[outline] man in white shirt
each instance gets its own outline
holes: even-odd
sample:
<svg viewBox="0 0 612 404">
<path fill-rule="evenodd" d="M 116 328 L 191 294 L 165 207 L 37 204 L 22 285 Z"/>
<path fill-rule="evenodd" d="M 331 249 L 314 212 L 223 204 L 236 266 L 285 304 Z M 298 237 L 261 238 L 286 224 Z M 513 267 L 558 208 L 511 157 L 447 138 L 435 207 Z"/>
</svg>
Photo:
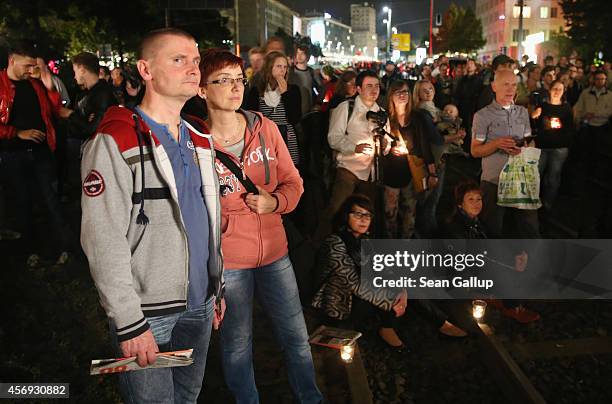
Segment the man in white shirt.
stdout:
<svg viewBox="0 0 612 404">
<path fill-rule="evenodd" d="M 331 219 L 346 199 L 355 191 L 367 195 L 373 200 L 375 195 L 374 172 L 374 134 L 375 124 L 367 120 L 366 115 L 368 111 L 378 112 L 382 109 L 376 102 L 380 92 L 380 80 L 374 71 L 364 71 L 357 76 L 356 83 L 358 95 L 355 99 L 350 99 L 343 102 L 332 111 L 328 134 L 328 141 L 330 146 L 336 153 L 337 168 L 332 193 L 329 204 L 324 213 L 315 237 L 315 241 L 321 241 L 330 231 Z M 387 121 L 386 130 L 390 129 Z"/>
</svg>

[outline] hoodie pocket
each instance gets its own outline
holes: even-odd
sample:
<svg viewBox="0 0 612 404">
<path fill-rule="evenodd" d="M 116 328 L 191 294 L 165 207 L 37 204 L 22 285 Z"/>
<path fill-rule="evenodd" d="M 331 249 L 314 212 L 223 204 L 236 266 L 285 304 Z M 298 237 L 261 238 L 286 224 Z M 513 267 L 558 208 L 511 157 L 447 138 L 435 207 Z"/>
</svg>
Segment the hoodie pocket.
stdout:
<svg viewBox="0 0 612 404">
<path fill-rule="evenodd" d="M 232 235 L 234 231 L 236 221 L 236 217 L 237 216 L 233 215 L 222 216 L 222 239 L 225 239 Z"/>
<path fill-rule="evenodd" d="M 164 296 L 169 294 L 178 297 L 184 295 L 184 291 L 186 268 L 186 255 L 185 244 L 181 231 L 174 225 L 153 225 L 148 224 L 140 242 L 132 255 L 131 261 L 132 273 L 135 290 L 140 294 L 151 296 Z"/>
</svg>

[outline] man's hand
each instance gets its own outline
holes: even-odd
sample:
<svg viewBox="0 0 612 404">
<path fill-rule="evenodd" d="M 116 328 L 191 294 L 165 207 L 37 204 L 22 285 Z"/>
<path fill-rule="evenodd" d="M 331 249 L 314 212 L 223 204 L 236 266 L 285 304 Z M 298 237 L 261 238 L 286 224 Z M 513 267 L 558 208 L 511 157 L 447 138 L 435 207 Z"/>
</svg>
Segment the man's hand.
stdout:
<svg viewBox="0 0 612 404">
<path fill-rule="evenodd" d="M 251 194 L 247 194 L 245 201 L 248 207 L 254 212 L 260 214 L 265 214 L 274 212 L 278 206 L 278 200 L 258 185 L 256 185 L 260 195 Z"/>
<path fill-rule="evenodd" d="M 363 154 L 371 155 L 373 153 L 373 149 L 371 145 L 367 143 L 361 143 L 355 146 L 355 153 L 358 154 L 362 153 Z"/>
<path fill-rule="evenodd" d="M 46 137 L 45 133 L 35 129 L 28 129 L 26 130 L 21 130 L 17 132 L 17 137 L 23 140 L 28 140 L 32 141 L 36 143 L 40 143 L 44 141 Z"/>
<path fill-rule="evenodd" d="M 74 111 L 71 109 L 65 107 L 61 107 L 59 113 L 60 118 L 67 119 Z"/>
<path fill-rule="evenodd" d="M 524 251 L 522 251 L 519 255 L 515 256 L 515 270 L 518 272 L 524 272 L 528 262 L 528 254 Z"/>
<path fill-rule="evenodd" d="M 218 330 L 221 326 L 226 308 L 226 306 L 224 298 L 222 298 L 220 304 L 217 306 L 215 306 L 213 322 L 213 328 L 214 330 Z"/>
<path fill-rule="evenodd" d="M 160 352 L 150 329 L 146 331 L 146 332 L 126 341 L 122 341 L 120 344 L 124 357 L 130 357 L 137 356 L 137 362 L 140 367 L 144 367 L 148 364 L 153 364 L 156 360 L 156 353 Z"/>
<path fill-rule="evenodd" d="M 516 146 L 516 142 L 513 138 L 509 136 L 505 136 L 495 140 L 496 146 L 499 150 L 502 150 L 511 155 L 516 155 L 520 154 L 521 150 L 520 148 Z"/>
<path fill-rule="evenodd" d="M 40 70 L 40 78 L 47 90 L 52 91 L 56 90 L 52 80 L 52 74 L 42 58 L 37 58 L 36 63 Z"/>
</svg>

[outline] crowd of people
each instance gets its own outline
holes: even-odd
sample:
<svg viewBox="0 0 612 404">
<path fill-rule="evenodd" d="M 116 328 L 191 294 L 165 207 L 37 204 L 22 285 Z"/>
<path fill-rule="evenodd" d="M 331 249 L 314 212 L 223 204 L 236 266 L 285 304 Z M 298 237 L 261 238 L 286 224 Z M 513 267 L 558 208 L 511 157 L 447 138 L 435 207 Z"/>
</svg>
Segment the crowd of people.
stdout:
<svg viewBox="0 0 612 404">
<path fill-rule="evenodd" d="M 395 328 L 409 305 L 446 336 L 459 338 L 467 336 L 434 301 L 414 300 L 404 291 L 394 294 L 361 283 L 360 241 L 366 238 L 541 238 L 540 219 L 555 208 L 565 162 L 571 157 L 594 169 L 593 150 L 611 146 L 612 94 L 610 84 L 610 62 L 599 68 L 576 58 L 546 56 L 544 65 L 499 55 L 487 66 L 473 60 L 449 60 L 444 54 L 428 65 L 360 64 L 342 69 L 326 65 L 319 69 L 309 67 L 310 47 L 301 43 L 288 50 L 281 38 L 271 37 L 263 47 L 250 49 L 247 62 L 226 50 L 211 49 L 200 52 L 193 37 L 179 29 L 165 29 L 146 34 L 140 46 L 135 67 L 107 69 L 88 51 L 70 58 L 75 85 L 64 85 L 27 41 L 9 48 L 7 69 L 0 71 L 0 166 L 4 207 L 3 237 L 18 238 L 28 267 L 41 266 L 41 246 L 52 245 L 60 266 L 83 247 L 119 355 L 136 356 L 141 367 L 155 361 L 155 352 L 194 347 L 194 366 L 123 373 L 119 380 L 126 402 L 195 402 L 201 387 L 212 328 L 220 330 L 225 382 L 239 403 L 258 403 L 252 356 L 252 306 L 255 297 L 272 321 L 273 330 L 282 347 L 292 389 L 299 403 L 318 403 L 323 400 L 316 383 L 302 306 L 314 306 L 325 324 L 356 327 L 376 320 L 380 337 L 393 349 L 405 348 Z M 309 267 L 310 285 L 302 283 L 301 264 L 290 228 L 316 250 L 316 265 Z M 518 301 L 490 300 L 504 314 L 524 324 L 540 318 Z M 505 169 L 520 158 L 537 161 L 537 175 L 509 181 Z M 82 213 L 80 229 L 69 229 L 62 203 L 79 194 Z M 454 209 L 447 218 L 438 208 L 443 195 L 451 190 Z M 35 209 L 44 211 L 51 228 L 39 229 L 33 221 Z M 450 171 L 471 167 L 458 183 L 450 183 Z M 521 250 L 513 263 L 517 272 L 525 269 L 526 253 Z M 528 203 L 516 201 L 515 188 L 525 190 Z"/>
</svg>

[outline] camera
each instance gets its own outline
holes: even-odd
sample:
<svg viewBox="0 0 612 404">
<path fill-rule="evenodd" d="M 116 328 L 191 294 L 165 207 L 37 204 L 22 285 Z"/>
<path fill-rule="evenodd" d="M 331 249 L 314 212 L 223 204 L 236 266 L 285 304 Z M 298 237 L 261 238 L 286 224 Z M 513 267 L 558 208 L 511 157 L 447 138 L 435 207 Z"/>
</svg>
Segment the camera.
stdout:
<svg viewBox="0 0 612 404">
<path fill-rule="evenodd" d="M 384 127 L 385 126 L 387 122 L 388 116 L 387 112 L 381 109 L 377 112 L 372 111 L 368 111 L 366 114 L 366 119 L 374 123 L 378 126 L 380 127 Z"/>
</svg>

